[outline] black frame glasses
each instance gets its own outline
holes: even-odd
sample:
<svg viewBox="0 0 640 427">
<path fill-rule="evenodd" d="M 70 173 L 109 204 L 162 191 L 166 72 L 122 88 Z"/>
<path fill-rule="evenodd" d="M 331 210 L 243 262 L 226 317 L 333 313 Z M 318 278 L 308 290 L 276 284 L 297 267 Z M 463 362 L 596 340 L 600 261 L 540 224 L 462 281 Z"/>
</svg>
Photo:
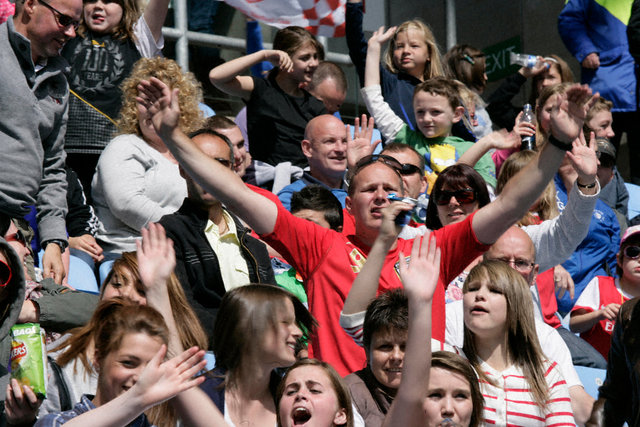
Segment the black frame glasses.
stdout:
<svg viewBox="0 0 640 427">
<path fill-rule="evenodd" d="M 500 261 L 505 263 L 511 266 L 518 271 L 523 272 L 527 272 L 531 270 L 536 264 L 527 260 L 522 259 L 506 258 L 492 258 L 492 260 Z"/>
<path fill-rule="evenodd" d="M 81 21 L 76 20 L 69 16 L 61 12 L 47 2 L 43 0 L 38 0 L 39 2 L 50 10 L 51 10 L 57 23 L 60 27 L 67 28 L 71 25 L 75 31 L 77 31 Z"/>
<path fill-rule="evenodd" d="M 16 232 L 6 237 L 5 238 L 6 241 L 15 241 L 24 245 L 25 247 L 29 247 L 29 242 L 28 242 L 26 237 L 21 230 L 17 230 Z"/>
<path fill-rule="evenodd" d="M 452 197 L 455 197 L 456 201 L 461 204 L 466 204 L 475 202 L 477 199 L 476 192 L 471 188 L 464 188 L 457 190 L 453 191 L 439 190 L 435 196 L 435 201 L 437 205 L 447 205 L 450 201 Z"/>
</svg>

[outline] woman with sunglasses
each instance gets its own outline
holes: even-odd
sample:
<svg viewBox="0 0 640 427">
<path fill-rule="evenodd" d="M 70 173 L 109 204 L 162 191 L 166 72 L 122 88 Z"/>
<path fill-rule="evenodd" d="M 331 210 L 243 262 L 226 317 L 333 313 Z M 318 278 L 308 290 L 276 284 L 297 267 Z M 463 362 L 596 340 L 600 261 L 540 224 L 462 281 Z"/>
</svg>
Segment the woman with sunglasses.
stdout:
<svg viewBox="0 0 640 427">
<path fill-rule="evenodd" d="M 588 342 L 607 359 L 611 342 L 611 337 L 618 312 L 622 304 L 630 299 L 640 296 L 640 226 L 636 225 L 627 229 L 621 240 L 620 250 L 617 255 L 617 262 L 616 271 L 618 278 L 606 276 L 597 276 L 588 283 L 571 311 L 570 328 L 572 332 L 579 333 L 582 338 Z"/>
</svg>

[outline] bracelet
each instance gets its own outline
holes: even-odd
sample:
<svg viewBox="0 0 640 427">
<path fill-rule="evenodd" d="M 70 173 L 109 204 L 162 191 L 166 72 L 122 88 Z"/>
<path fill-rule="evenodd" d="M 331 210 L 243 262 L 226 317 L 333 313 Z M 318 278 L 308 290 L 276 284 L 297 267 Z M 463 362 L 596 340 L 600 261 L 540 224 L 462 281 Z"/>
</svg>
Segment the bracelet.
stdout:
<svg viewBox="0 0 640 427">
<path fill-rule="evenodd" d="M 572 143 L 568 143 L 561 141 L 556 138 L 551 134 L 550 136 L 549 134 L 548 142 L 558 148 L 564 151 L 570 151 L 572 148 Z"/>
<path fill-rule="evenodd" d="M 591 189 L 595 187 L 596 187 L 598 181 L 597 180 L 592 183 L 587 185 L 580 184 L 578 180 L 576 180 L 576 183 L 579 188 L 587 189 Z"/>
<path fill-rule="evenodd" d="M 52 239 L 41 243 L 42 248 L 44 249 L 51 243 L 55 244 L 60 247 L 61 252 L 64 252 L 65 250 L 68 246 L 68 242 L 60 239 Z"/>
</svg>

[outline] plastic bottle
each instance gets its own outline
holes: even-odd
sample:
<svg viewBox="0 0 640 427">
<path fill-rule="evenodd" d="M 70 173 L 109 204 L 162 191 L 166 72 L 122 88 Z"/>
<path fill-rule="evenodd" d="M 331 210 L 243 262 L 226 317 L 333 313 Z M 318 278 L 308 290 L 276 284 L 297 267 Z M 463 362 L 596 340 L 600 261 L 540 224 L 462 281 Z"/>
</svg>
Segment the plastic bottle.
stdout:
<svg viewBox="0 0 640 427">
<path fill-rule="evenodd" d="M 512 65 L 516 64 L 528 68 L 532 68 L 540 62 L 544 62 L 538 60 L 537 56 L 533 55 L 518 53 L 510 52 L 510 64 Z"/>
<path fill-rule="evenodd" d="M 535 142 L 535 134 L 530 136 L 523 136 L 521 142 L 521 151 L 528 150 L 535 150 L 536 145 Z M 530 104 L 525 104 L 523 108 L 523 114 L 520 121 L 521 123 L 523 122 L 532 123 L 534 118 L 532 107 Z"/>
</svg>

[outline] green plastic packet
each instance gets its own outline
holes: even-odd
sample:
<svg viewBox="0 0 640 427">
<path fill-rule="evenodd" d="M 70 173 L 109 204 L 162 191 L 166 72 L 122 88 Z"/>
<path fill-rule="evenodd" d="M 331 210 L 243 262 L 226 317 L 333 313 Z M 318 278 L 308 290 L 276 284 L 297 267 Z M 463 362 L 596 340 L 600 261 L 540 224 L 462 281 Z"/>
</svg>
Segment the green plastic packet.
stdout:
<svg viewBox="0 0 640 427">
<path fill-rule="evenodd" d="M 29 386 L 38 397 L 46 399 L 47 379 L 46 349 L 45 340 L 45 332 L 38 323 L 27 323 L 25 324 L 16 324 L 11 329 L 12 342 L 11 357 L 11 378 L 17 380 L 19 384 Z"/>
</svg>

